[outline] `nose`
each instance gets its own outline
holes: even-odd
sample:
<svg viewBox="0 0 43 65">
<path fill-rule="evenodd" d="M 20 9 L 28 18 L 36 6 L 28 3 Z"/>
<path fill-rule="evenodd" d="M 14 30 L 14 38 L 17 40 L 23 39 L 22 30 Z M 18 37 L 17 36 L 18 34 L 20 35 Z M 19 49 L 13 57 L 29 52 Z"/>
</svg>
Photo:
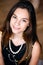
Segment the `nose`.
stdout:
<svg viewBox="0 0 43 65">
<path fill-rule="evenodd" d="M 20 25 L 20 20 L 17 20 L 15 24 L 16 25 Z"/>
</svg>

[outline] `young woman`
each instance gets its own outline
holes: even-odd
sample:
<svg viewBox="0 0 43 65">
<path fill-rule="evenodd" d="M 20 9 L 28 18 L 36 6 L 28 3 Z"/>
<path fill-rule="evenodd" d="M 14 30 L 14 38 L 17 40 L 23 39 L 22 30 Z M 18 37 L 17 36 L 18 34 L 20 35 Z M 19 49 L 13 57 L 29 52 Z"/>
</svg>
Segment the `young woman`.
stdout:
<svg viewBox="0 0 43 65">
<path fill-rule="evenodd" d="M 4 21 L 4 25 L 2 31 L 1 33 L 0 31 L 0 62 L 1 60 L 0 64 L 3 65 L 24 65 L 22 64 L 27 65 L 37 65 L 39 59 L 41 47 L 40 46 L 40 42 L 39 44 L 38 38 L 36 32 L 36 20 L 35 11 L 33 5 L 28 1 L 21 1 L 23 2 L 19 2 L 14 5 L 8 14 L 8 15 L 5 22 Z"/>
</svg>

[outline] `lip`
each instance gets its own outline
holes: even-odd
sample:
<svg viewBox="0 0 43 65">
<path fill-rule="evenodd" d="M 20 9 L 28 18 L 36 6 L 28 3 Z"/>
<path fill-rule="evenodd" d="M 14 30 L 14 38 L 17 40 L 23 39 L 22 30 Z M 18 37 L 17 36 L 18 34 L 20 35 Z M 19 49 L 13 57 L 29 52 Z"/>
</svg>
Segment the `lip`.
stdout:
<svg viewBox="0 0 43 65">
<path fill-rule="evenodd" d="M 17 30 L 21 28 L 19 28 L 14 26 L 12 27 Z"/>
</svg>

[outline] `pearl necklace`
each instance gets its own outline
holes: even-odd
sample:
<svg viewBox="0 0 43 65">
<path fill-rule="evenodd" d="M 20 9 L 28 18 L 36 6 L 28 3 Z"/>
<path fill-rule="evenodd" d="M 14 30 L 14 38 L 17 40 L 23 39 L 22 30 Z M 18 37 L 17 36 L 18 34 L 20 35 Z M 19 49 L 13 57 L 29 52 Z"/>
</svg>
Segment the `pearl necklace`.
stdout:
<svg viewBox="0 0 43 65">
<path fill-rule="evenodd" d="M 15 54 L 19 53 L 23 45 L 23 44 L 20 46 L 19 51 L 18 49 L 15 53 L 12 49 L 11 46 L 11 41 L 9 39 L 9 48 L 12 53 Z"/>
</svg>

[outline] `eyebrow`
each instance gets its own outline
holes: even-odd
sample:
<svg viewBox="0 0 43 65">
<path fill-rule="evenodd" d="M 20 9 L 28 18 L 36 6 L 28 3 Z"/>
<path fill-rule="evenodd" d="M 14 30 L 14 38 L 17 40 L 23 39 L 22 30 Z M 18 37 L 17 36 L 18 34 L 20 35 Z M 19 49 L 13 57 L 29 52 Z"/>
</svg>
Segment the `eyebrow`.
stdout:
<svg viewBox="0 0 43 65">
<path fill-rule="evenodd" d="M 18 15 L 14 14 L 12 14 L 16 16 Z"/>
<path fill-rule="evenodd" d="M 21 18 L 23 19 L 30 20 L 27 18 Z M 17 15 L 16 14 L 12 14 L 15 15 L 17 18 Z"/>
</svg>

